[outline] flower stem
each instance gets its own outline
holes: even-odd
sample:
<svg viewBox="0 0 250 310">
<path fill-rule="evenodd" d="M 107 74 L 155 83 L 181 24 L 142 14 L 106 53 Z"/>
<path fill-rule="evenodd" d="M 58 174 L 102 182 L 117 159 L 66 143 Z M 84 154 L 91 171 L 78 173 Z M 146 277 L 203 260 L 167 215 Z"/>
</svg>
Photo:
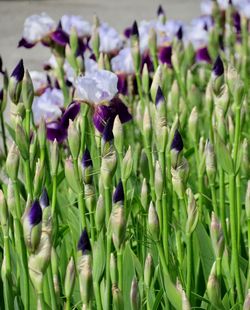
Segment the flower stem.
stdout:
<svg viewBox="0 0 250 310">
<path fill-rule="evenodd" d="M 122 293 L 123 291 L 123 259 L 122 252 L 120 249 L 117 254 L 118 271 L 119 276 L 118 281 L 118 286 Z"/>
<path fill-rule="evenodd" d="M 96 281 L 95 280 L 93 284 L 94 286 L 95 296 L 96 306 L 97 310 L 102 310 L 102 303 L 101 299 L 100 286 L 98 282 Z"/>
<path fill-rule="evenodd" d="M 4 124 L 3 113 L 1 113 L 0 117 L 1 125 L 2 137 L 4 149 L 5 156 L 7 157 L 8 152 L 6 140 L 5 126 Z"/>
<path fill-rule="evenodd" d="M 187 296 L 190 302 L 191 298 L 191 290 L 192 272 L 193 272 L 192 269 L 192 236 L 193 235 L 189 234 L 187 236 L 187 279 L 186 290 Z"/>
</svg>

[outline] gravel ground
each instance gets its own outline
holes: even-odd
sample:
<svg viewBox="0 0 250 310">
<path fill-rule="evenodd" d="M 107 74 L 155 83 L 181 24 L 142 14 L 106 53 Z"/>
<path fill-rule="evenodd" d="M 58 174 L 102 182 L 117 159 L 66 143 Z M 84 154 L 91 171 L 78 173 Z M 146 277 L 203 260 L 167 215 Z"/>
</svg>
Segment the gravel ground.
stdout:
<svg viewBox="0 0 250 310">
<path fill-rule="evenodd" d="M 49 51 L 45 48 L 38 46 L 31 50 L 17 49 L 17 44 L 21 36 L 23 27 L 23 23 L 26 17 L 35 13 L 46 12 L 57 21 L 64 14 L 76 14 L 81 15 L 87 20 L 91 21 L 93 14 L 96 13 L 102 20 L 107 22 L 121 32 L 126 26 L 131 25 L 134 20 L 150 19 L 155 17 L 157 7 L 161 3 L 168 17 L 188 21 L 200 14 L 200 0 L 164 0 L 160 1 L 156 0 L 67 0 L 52 0 L 14 1 L 0 1 L 0 54 L 6 67 L 11 72 L 13 68 L 20 58 L 24 58 L 25 67 L 29 69 L 40 69 L 43 62 L 47 60 L 49 56 Z"/>
</svg>

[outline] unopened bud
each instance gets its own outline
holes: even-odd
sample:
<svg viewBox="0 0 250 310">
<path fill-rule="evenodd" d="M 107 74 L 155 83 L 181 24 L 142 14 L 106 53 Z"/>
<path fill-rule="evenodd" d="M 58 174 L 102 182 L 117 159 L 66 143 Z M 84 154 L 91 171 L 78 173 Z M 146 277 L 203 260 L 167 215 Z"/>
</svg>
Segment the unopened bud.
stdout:
<svg viewBox="0 0 250 310">
<path fill-rule="evenodd" d="M 78 178 L 76 178 L 73 162 L 71 157 L 69 157 L 69 158 L 65 160 L 65 176 L 68 184 L 72 190 L 76 193 L 80 193 L 81 191 L 81 185 Z"/>
<path fill-rule="evenodd" d="M 98 232 L 99 231 L 101 230 L 104 224 L 105 218 L 105 209 L 104 200 L 102 195 L 100 195 L 98 199 L 96 208 L 95 217 L 95 221 Z"/>
<path fill-rule="evenodd" d="M 29 70 L 26 70 L 24 76 L 22 83 L 22 96 L 25 107 L 25 108 L 29 110 L 31 107 L 33 102 L 34 96 L 34 89 L 33 85 L 32 80 L 28 71 Z"/>
<path fill-rule="evenodd" d="M 212 144 L 208 141 L 207 141 L 205 149 L 205 162 L 206 170 L 210 184 L 214 184 L 216 173 L 216 165 L 214 148 Z"/>
<path fill-rule="evenodd" d="M 11 179 L 9 179 L 7 191 L 7 202 L 8 208 L 14 219 L 17 217 L 16 210 L 16 204 L 15 200 L 14 187 L 13 183 Z"/>
<path fill-rule="evenodd" d="M 38 132 L 37 130 L 39 144 L 40 148 L 40 149 L 44 149 L 46 144 L 46 124 L 44 119 L 42 118 L 41 122 L 39 123 Z"/>
<path fill-rule="evenodd" d="M 198 133 L 197 129 L 198 121 L 198 115 L 197 108 L 196 106 L 192 109 L 188 122 L 188 128 L 190 136 L 193 141 L 193 142 L 197 142 L 198 138 Z"/>
<path fill-rule="evenodd" d="M 141 308 L 140 301 L 140 297 L 138 283 L 136 278 L 135 278 L 132 280 L 130 294 L 130 298 L 131 306 L 132 310 L 139 310 Z"/>
<path fill-rule="evenodd" d="M 126 219 L 125 215 L 124 208 L 123 206 L 119 204 L 115 204 L 112 209 L 111 218 L 111 227 L 113 242 L 117 251 L 121 248 L 125 239 L 126 227 Z"/>
<path fill-rule="evenodd" d="M 44 166 L 40 159 L 39 158 L 36 164 L 36 167 L 34 179 L 34 197 L 38 197 L 43 186 L 44 176 Z"/>
<path fill-rule="evenodd" d="M 84 254 L 79 258 L 78 265 L 79 281 L 80 285 L 80 289 L 81 299 L 84 305 L 88 305 L 92 298 L 92 268 L 91 255 L 89 254 Z"/>
<path fill-rule="evenodd" d="M 139 41 L 137 40 L 131 40 L 133 41 L 131 45 L 131 49 L 133 61 L 134 66 L 135 70 L 135 72 L 139 72 L 140 71 L 141 59 L 140 52 Z"/>
<path fill-rule="evenodd" d="M 114 139 L 114 144 L 119 154 L 120 152 L 120 155 L 123 151 L 124 141 L 123 133 L 123 129 L 122 124 L 118 115 L 117 115 L 114 121 L 113 129 Z"/>
<path fill-rule="evenodd" d="M 246 211 L 247 219 L 250 220 L 250 180 L 248 180 L 246 193 L 245 202 L 245 207 Z"/>
<path fill-rule="evenodd" d="M 107 142 L 104 144 L 106 145 L 106 149 L 103 153 L 101 167 L 101 177 L 105 188 L 109 188 L 113 175 L 114 175 L 117 163 L 117 158 L 116 151 L 113 145 L 111 145 Z"/>
<path fill-rule="evenodd" d="M 6 233 L 8 236 L 8 210 L 4 195 L 1 189 L 0 191 L 0 220 L 4 235 L 5 237 Z"/>
<path fill-rule="evenodd" d="M 119 310 L 124 309 L 124 305 L 122 292 L 120 290 L 117 286 L 118 285 L 112 285 L 112 289 L 113 303 L 114 310 Z"/>
<path fill-rule="evenodd" d="M 11 99 L 13 103 L 17 104 L 19 100 L 21 94 L 22 86 L 22 82 L 24 74 L 24 71 L 23 60 L 21 59 L 13 71 L 9 80 L 9 94 Z"/>
<path fill-rule="evenodd" d="M 151 235 L 154 240 L 154 241 L 158 241 L 160 236 L 160 231 L 159 220 L 158 215 L 154 206 L 152 202 L 151 202 L 149 207 L 148 216 L 148 228 Z"/>
<path fill-rule="evenodd" d="M 159 161 L 156 161 L 155 168 L 155 176 L 154 180 L 155 184 L 155 191 L 157 199 L 161 199 L 162 194 L 163 190 L 163 181 L 162 170 L 160 166 Z"/>
<path fill-rule="evenodd" d="M 96 59 L 97 61 L 99 58 L 99 53 L 100 43 L 100 39 L 99 35 L 98 26 L 95 26 L 93 29 L 93 31 L 91 37 L 92 48 Z"/>
<path fill-rule="evenodd" d="M 65 278 L 64 285 L 65 294 L 66 298 L 70 298 L 72 294 L 74 287 L 76 274 L 75 265 L 73 257 L 71 257 L 69 262 L 67 266 Z"/>
<path fill-rule="evenodd" d="M 118 283 L 118 276 L 117 261 L 115 256 L 114 253 L 111 253 L 110 260 L 110 274 L 112 286 L 113 285 Z"/>
<path fill-rule="evenodd" d="M 22 120 L 21 117 L 17 116 L 16 121 L 15 133 L 16 139 L 16 143 L 19 149 L 21 155 L 24 160 L 27 160 L 29 157 L 29 143 L 28 138 L 22 124 Z"/>
<path fill-rule="evenodd" d="M 72 50 L 72 54 L 75 55 L 76 55 L 78 47 L 78 36 L 77 31 L 75 27 L 72 27 L 70 34 L 70 46 Z"/>
<path fill-rule="evenodd" d="M 184 157 L 176 169 L 172 168 L 171 169 L 172 178 L 173 188 L 174 190 L 177 194 L 180 199 L 182 199 L 184 195 L 186 184 L 189 172 L 189 166 L 187 161 Z"/>
<path fill-rule="evenodd" d="M 153 259 L 150 253 L 148 253 L 148 254 L 145 261 L 144 270 L 144 282 L 147 288 L 149 288 L 151 284 L 153 278 L 154 270 L 154 266 Z"/>
<path fill-rule="evenodd" d="M 146 179 L 144 178 L 142 183 L 140 201 L 141 199 L 141 203 L 145 211 L 147 211 L 148 207 L 148 202 L 149 204 L 148 197 L 148 188 Z"/>
<path fill-rule="evenodd" d="M 146 107 L 144 112 L 143 123 L 143 134 L 145 138 L 145 142 L 147 143 L 147 146 L 149 146 L 151 141 L 152 129 L 151 121 L 150 116 L 149 110 L 148 107 Z"/>
<path fill-rule="evenodd" d="M 78 128 L 76 127 L 76 123 L 71 120 L 69 122 L 68 133 L 68 137 L 69 147 L 73 158 L 75 159 L 78 157 L 80 149 L 80 134 Z"/>
<path fill-rule="evenodd" d="M 218 306 L 221 304 L 221 300 L 220 285 L 218 279 L 216 275 L 216 263 L 214 263 L 211 271 L 209 277 L 207 285 L 207 293 L 210 301 L 213 305 Z"/>
<path fill-rule="evenodd" d="M 195 229 L 198 222 L 198 211 L 196 206 L 196 202 L 193 194 L 190 188 L 188 188 L 186 192 L 187 193 L 188 201 L 188 207 L 187 209 L 188 217 L 186 225 L 186 232 L 188 235 L 192 234 Z"/>
<path fill-rule="evenodd" d="M 122 180 L 126 182 L 130 176 L 132 172 L 133 165 L 133 161 L 132 154 L 131 146 L 129 146 L 127 151 L 122 161 L 121 170 L 121 172 Z"/>
<path fill-rule="evenodd" d="M 159 86 L 161 87 L 162 85 L 162 68 L 160 64 L 155 72 L 151 86 L 150 90 L 152 101 L 155 102 L 156 98 L 157 91 Z"/>
<path fill-rule="evenodd" d="M 217 257 L 221 258 L 223 254 L 224 248 L 224 240 L 222 228 L 220 223 L 214 212 L 212 212 L 211 227 L 210 225 L 211 238 L 213 247 L 216 257 Z"/>
<path fill-rule="evenodd" d="M 18 149 L 15 143 L 13 142 L 8 152 L 7 158 L 6 161 L 6 171 L 11 180 L 15 180 L 17 179 L 19 164 L 19 160 L 20 154 Z"/>
<path fill-rule="evenodd" d="M 145 94 L 148 94 L 149 90 L 149 76 L 148 67 L 146 63 L 145 63 L 143 67 L 142 74 L 142 88 Z"/>
</svg>

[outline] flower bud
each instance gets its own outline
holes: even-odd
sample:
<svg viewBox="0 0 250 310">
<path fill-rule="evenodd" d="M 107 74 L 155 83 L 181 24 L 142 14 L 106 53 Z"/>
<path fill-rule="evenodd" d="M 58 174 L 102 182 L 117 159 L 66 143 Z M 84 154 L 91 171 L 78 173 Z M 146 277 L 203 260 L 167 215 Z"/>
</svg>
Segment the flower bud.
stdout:
<svg viewBox="0 0 250 310">
<path fill-rule="evenodd" d="M 110 273 L 111 281 L 112 285 L 114 285 L 118 283 L 118 276 L 117 261 L 115 256 L 114 253 L 111 253 L 110 260 Z"/>
<path fill-rule="evenodd" d="M 245 300 L 243 306 L 243 310 L 250 310 L 250 289 L 248 289 L 248 292 L 245 298 Z"/>
<path fill-rule="evenodd" d="M 84 188 L 85 196 L 85 202 L 87 210 L 91 213 L 94 211 L 95 199 L 95 187 L 91 184 L 85 184 Z"/>
<path fill-rule="evenodd" d="M 92 298 L 92 288 L 93 284 L 92 277 L 92 268 L 91 255 L 89 254 L 84 254 L 79 258 L 78 265 L 79 281 L 80 285 L 80 289 L 81 299 L 83 303 L 83 305 L 88 306 L 88 305 Z"/>
<path fill-rule="evenodd" d="M 8 210 L 4 195 L 2 190 L 0 190 L 0 220 L 4 236 L 8 235 Z"/>
<path fill-rule="evenodd" d="M 37 133 L 40 149 L 44 149 L 46 144 L 46 124 L 44 119 L 42 117 L 41 123 L 40 121 Z"/>
<path fill-rule="evenodd" d="M 7 202 L 8 208 L 14 219 L 17 217 L 16 210 L 16 205 L 14 192 L 14 188 L 13 183 L 11 179 L 9 179 L 7 191 Z"/>
<path fill-rule="evenodd" d="M 210 81 L 207 85 L 205 95 L 205 105 L 207 112 L 208 110 L 209 116 L 210 117 L 211 117 L 213 108 L 213 95 L 212 82 Z"/>
<path fill-rule="evenodd" d="M 104 224 L 105 220 L 105 209 L 104 200 L 102 195 L 100 195 L 97 202 L 95 216 L 95 221 L 98 232 L 99 231 L 101 230 Z"/>
<path fill-rule="evenodd" d="M 100 59 L 99 58 L 99 54 L 100 42 L 99 32 L 97 27 L 94 27 L 92 32 L 91 39 L 92 47 L 96 60 Z"/>
<path fill-rule="evenodd" d="M 45 187 L 44 187 L 41 194 L 39 201 L 41 208 L 43 209 L 49 206 L 49 199 L 47 191 Z"/>
<path fill-rule="evenodd" d="M 85 184 L 91 184 L 93 180 L 93 163 L 90 154 L 89 150 L 86 148 L 82 158 L 81 164 L 82 162 L 81 168 L 82 166 L 82 174 L 83 180 Z"/>
<path fill-rule="evenodd" d="M 123 182 L 126 182 L 130 176 L 132 172 L 133 166 L 133 160 L 132 155 L 131 146 L 129 146 L 127 151 L 122 161 L 121 170 L 121 174 Z"/>
<path fill-rule="evenodd" d="M 35 200 L 30 208 L 26 209 L 23 219 L 23 224 L 24 238 L 27 248 L 32 252 L 34 252 L 37 248 L 39 244 L 41 236 L 42 222 L 42 210 L 38 200 Z"/>
<path fill-rule="evenodd" d="M 154 103 L 156 99 L 156 95 L 157 93 L 158 87 L 161 87 L 162 83 L 162 69 L 161 65 L 159 65 L 155 72 L 154 77 L 153 75 L 153 79 L 150 90 L 152 100 Z"/>
<path fill-rule="evenodd" d="M 115 310 L 119 310 L 124 309 L 124 305 L 122 292 L 120 290 L 117 286 L 118 285 L 112 285 L 112 290 L 113 302 L 113 306 Z"/>
<path fill-rule="evenodd" d="M 71 120 L 69 121 L 68 134 L 68 138 L 69 146 L 73 159 L 75 159 L 78 157 L 80 149 L 80 134 L 78 128 L 76 127 L 76 123 Z"/>
<path fill-rule="evenodd" d="M 163 191 L 163 181 L 162 170 L 160 166 L 159 161 L 156 161 L 155 168 L 155 176 L 154 180 L 155 184 L 155 191 L 157 199 L 161 199 Z"/>
<path fill-rule="evenodd" d="M 245 207 L 247 218 L 249 221 L 250 219 L 250 180 L 248 180 L 246 193 L 245 202 Z"/>
<path fill-rule="evenodd" d="M 60 291 L 59 285 L 58 272 L 58 257 L 55 249 L 52 245 L 51 254 L 51 263 L 53 279 L 54 289 L 57 296 L 59 295 Z"/>
<path fill-rule="evenodd" d="M 111 226 L 112 236 L 113 242 L 117 251 L 119 251 L 123 244 L 125 239 L 126 227 L 126 219 L 123 205 L 116 203 L 113 206 L 111 214 Z"/>
<path fill-rule="evenodd" d="M 69 186 L 72 190 L 73 192 L 77 193 L 81 192 L 82 187 L 81 186 L 79 179 L 76 177 L 74 168 L 72 158 L 70 157 L 65 160 L 65 175 L 67 182 Z"/>
<path fill-rule="evenodd" d="M 123 129 L 122 124 L 118 115 L 117 115 L 114 121 L 113 129 L 114 139 L 114 144 L 119 154 L 120 152 L 120 155 L 123 151 L 124 141 L 123 133 Z"/>
<path fill-rule="evenodd" d="M 59 154 L 58 143 L 55 138 L 51 146 L 50 154 L 51 152 L 51 177 L 56 176 L 59 162 Z"/>
<path fill-rule="evenodd" d="M 17 104 L 19 100 L 21 94 L 22 86 L 22 82 L 24 74 L 24 71 L 23 60 L 21 59 L 13 71 L 9 80 L 9 94 L 11 99 L 13 103 Z"/>
<path fill-rule="evenodd" d="M 198 115 L 197 108 L 196 106 L 192 109 L 188 122 L 188 130 L 191 138 L 193 142 L 197 142 L 198 138 L 198 130 L 197 132 L 198 126 Z"/>
<path fill-rule="evenodd" d="M 222 86 L 224 83 L 224 66 L 222 61 L 220 57 L 221 56 L 218 56 L 214 64 L 212 74 L 212 84 L 214 93 L 217 95 L 220 93 L 220 90 Z"/>
<path fill-rule="evenodd" d="M 40 193 L 41 189 L 43 185 L 44 179 L 44 166 L 40 159 L 38 159 L 36 165 L 36 167 L 34 179 L 34 197 L 38 197 Z"/>
<path fill-rule="evenodd" d="M 141 309 L 140 298 L 138 283 L 136 278 L 135 278 L 132 280 L 130 294 L 130 298 L 131 306 L 132 310 L 137 310 Z"/>
<path fill-rule="evenodd" d="M 220 223 L 214 212 L 212 212 L 212 216 L 210 230 L 211 238 L 213 247 L 216 257 L 217 257 L 221 258 L 223 254 L 224 248 L 224 238 L 222 228 Z"/>
<path fill-rule="evenodd" d="M 183 199 L 183 197 L 185 190 L 187 180 L 189 172 L 189 166 L 187 161 L 184 157 L 176 169 L 172 168 L 171 169 L 172 178 L 173 188 L 176 193 L 180 199 Z"/>
<path fill-rule="evenodd" d="M 6 171 L 11 180 L 15 180 L 17 179 L 19 164 L 19 160 L 20 154 L 18 149 L 15 143 L 13 142 L 8 152 L 7 158 L 6 161 Z"/>
<path fill-rule="evenodd" d="M 140 201 L 141 199 L 141 203 L 145 211 L 147 211 L 148 207 L 148 202 L 149 204 L 148 197 L 148 188 L 146 179 L 144 178 L 142 183 Z"/>
<path fill-rule="evenodd" d="M 151 202 L 149 207 L 148 216 L 148 227 L 150 234 L 151 234 L 154 241 L 158 241 L 160 236 L 160 231 L 159 220 L 158 215 L 154 206 L 152 202 Z"/>
<path fill-rule="evenodd" d="M 157 36 L 156 32 L 154 28 L 151 28 L 149 31 L 148 45 L 151 57 L 153 58 L 156 57 L 157 53 Z"/>
<path fill-rule="evenodd" d="M 86 228 L 83 229 L 85 230 L 83 230 L 78 243 L 78 251 L 81 251 L 82 253 L 82 255 L 89 254 L 91 251 L 91 246 L 90 242 Z"/>
<path fill-rule="evenodd" d="M 172 167 L 176 167 L 179 163 L 181 157 L 181 153 L 183 149 L 183 141 L 181 136 L 178 130 L 176 130 L 171 144 L 171 163 Z"/>
<path fill-rule="evenodd" d="M 148 254 L 145 261 L 144 270 L 144 282 L 147 288 L 150 288 L 151 283 L 153 278 L 154 270 L 154 266 L 153 259 L 150 253 L 148 253 Z"/>
<path fill-rule="evenodd" d="M 214 184 L 216 173 L 216 165 L 214 148 L 212 144 L 208 141 L 207 142 L 205 148 L 205 162 L 206 170 L 210 184 Z"/>
<path fill-rule="evenodd" d="M 198 215 L 199 217 L 198 211 L 196 206 L 196 202 L 193 194 L 191 189 L 189 187 L 186 191 L 188 199 L 188 205 L 187 210 L 188 216 L 186 224 L 186 231 L 187 235 L 191 235 L 195 229 L 198 222 Z"/>
<path fill-rule="evenodd" d="M 216 263 L 214 263 L 211 271 L 209 277 L 207 285 L 207 293 L 210 301 L 213 305 L 218 306 L 221 304 L 221 300 L 220 285 L 218 279 L 216 275 Z"/>
<path fill-rule="evenodd" d="M 102 156 L 101 169 L 100 168 L 101 173 L 101 177 L 105 188 L 109 188 L 111 181 L 116 169 L 117 162 L 117 158 L 116 151 L 113 145 L 109 145 L 108 141 L 106 144 L 105 142 L 105 149 Z"/>
<path fill-rule="evenodd" d="M 248 176 L 249 174 L 250 165 L 249 160 L 249 147 L 248 140 L 246 137 L 243 141 L 242 146 L 242 162 L 241 167 L 242 173 L 244 176 Z"/>
<path fill-rule="evenodd" d="M 26 70 L 24 76 L 22 83 L 22 96 L 25 108 L 29 110 L 30 110 L 33 102 L 34 96 L 34 89 L 33 85 L 32 80 L 28 71 L 29 70 Z"/>
<path fill-rule="evenodd" d="M 143 134 L 145 138 L 146 146 L 149 147 L 151 143 L 152 130 L 152 126 L 150 117 L 150 113 L 148 107 L 146 107 L 144 112 L 143 123 Z"/>
<path fill-rule="evenodd" d="M 214 99 L 216 107 L 217 108 L 221 109 L 223 111 L 223 115 L 225 115 L 227 111 L 230 98 L 229 90 L 227 84 L 225 84 L 221 87 L 220 92 L 216 97 L 215 95 Z"/>
<path fill-rule="evenodd" d="M 76 274 L 75 265 L 73 257 L 71 257 L 69 262 L 67 266 L 65 278 L 64 285 L 65 296 L 68 300 L 70 298 L 73 292 L 74 287 L 75 283 Z"/>
<path fill-rule="evenodd" d="M 16 119 L 16 125 L 15 129 L 16 143 L 19 149 L 21 155 L 24 160 L 27 160 L 29 157 L 29 143 L 28 138 L 24 129 L 22 125 L 22 120 L 20 116 L 17 116 Z"/>
<path fill-rule="evenodd" d="M 140 71 L 141 61 L 140 49 L 139 45 L 139 41 L 137 36 L 132 34 L 131 39 L 131 50 L 133 62 L 136 74 L 137 73 Z M 137 30 L 138 32 L 138 29 Z"/>
<path fill-rule="evenodd" d="M 142 88 L 145 94 L 148 94 L 149 90 L 149 76 L 148 67 L 146 63 L 145 63 L 143 67 L 142 74 Z"/>
</svg>

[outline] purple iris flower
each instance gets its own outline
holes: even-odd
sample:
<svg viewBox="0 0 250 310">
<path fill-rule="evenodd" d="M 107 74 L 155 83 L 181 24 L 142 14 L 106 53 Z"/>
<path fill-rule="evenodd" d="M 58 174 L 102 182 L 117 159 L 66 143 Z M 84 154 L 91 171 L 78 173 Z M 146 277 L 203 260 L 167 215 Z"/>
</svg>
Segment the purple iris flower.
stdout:
<svg viewBox="0 0 250 310">
<path fill-rule="evenodd" d="M 164 47 L 160 47 L 158 54 L 159 59 L 163 64 L 167 64 L 169 68 L 172 68 L 172 63 L 171 59 L 172 55 L 172 46 L 162 46 Z"/>
<path fill-rule="evenodd" d="M 117 186 L 113 195 L 113 203 L 123 202 L 124 200 L 124 192 L 123 188 L 122 181 L 120 180 Z"/>
<path fill-rule="evenodd" d="M 125 95 L 129 94 L 128 93 L 128 87 L 127 78 L 127 74 L 121 73 L 120 75 L 119 73 L 117 74 L 118 78 L 117 88 L 119 93 Z"/>
<path fill-rule="evenodd" d="M 64 112 L 61 119 L 55 122 L 48 123 L 46 127 L 47 127 L 47 137 L 50 141 L 54 141 L 56 139 L 58 143 L 64 142 L 62 141 L 65 140 L 67 136 L 67 131 L 69 124 L 69 120 L 74 120 L 78 114 L 80 110 L 80 103 L 79 103 L 75 101 L 70 104 Z"/>
<path fill-rule="evenodd" d="M 207 47 L 201 47 L 203 48 L 199 48 L 196 52 L 196 55 L 195 56 L 196 62 L 202 62 L 211 63 L 211 58 L 208 51 Z"/>
<path fill-rule="evenodd" d="M 182 26 L 180 26 L 176 34 L 176 35 L 178 39 L 178 40 L 182 40 L 183 36 L 183 30 Z"/>
<path fill-rule="evenodd" d="M 38 201 L 39 200 L 35 200 L 32 205 L 29 211 L 28 217 L 29 219 L 30 224 L 33 226 L 37 225 L 41 222 L 42 218 L 42 209 Z"/>
<path fill-rule="evenodd" d="M 237 34 L 240 34 L 241 32 L 241 17 L 239 13 L 240 12 L 235 11 L 233 15 L 233 23 L 236 30 Z"/>
<path fill-rule="evenodd" d="M 61 29 L 58 28 L 58 29 L 53 32 L 52 32 L 50 36 L 52 40 L 56 43 L 61 46 L 67 46 L 65 45 L 69 43 L 69 38 L 68 34 Z"/>
<path fill-rule="evenodd" d="M 174 136 L 171 146 L 171 150 L 174 150 L 178 152 L 178 153 L 182 151 L 184 144 L 183 146 L 183 141 L 181 136 L 178 130 L 176 130 Z"/>
<path fill-rule="evenodd" d="M 214 75 L 218 77 L 224 74 L 224 66 L 222 61 L 220 57 L 221 56 L 218 56 L 215 62 L 213 67 L 213 71 Z"/>
<path fill-rule="evenodd" d="M 13 77 L 17 82 L 21 82 L 23 80 L 24 72 L 23 60 L 21 59 L 13 71 L 11 75 L 11 79 Z"/>
<path fill-rule="evenodd" d="M 83 229 L 85 230 L 83 230 L 80 238 L 78 244 L 78 250 L 82 251 L 82 254 L 85 254 L 91 251 L 91 246 L 88 234 L 86 228 Z"/>
</svg>

